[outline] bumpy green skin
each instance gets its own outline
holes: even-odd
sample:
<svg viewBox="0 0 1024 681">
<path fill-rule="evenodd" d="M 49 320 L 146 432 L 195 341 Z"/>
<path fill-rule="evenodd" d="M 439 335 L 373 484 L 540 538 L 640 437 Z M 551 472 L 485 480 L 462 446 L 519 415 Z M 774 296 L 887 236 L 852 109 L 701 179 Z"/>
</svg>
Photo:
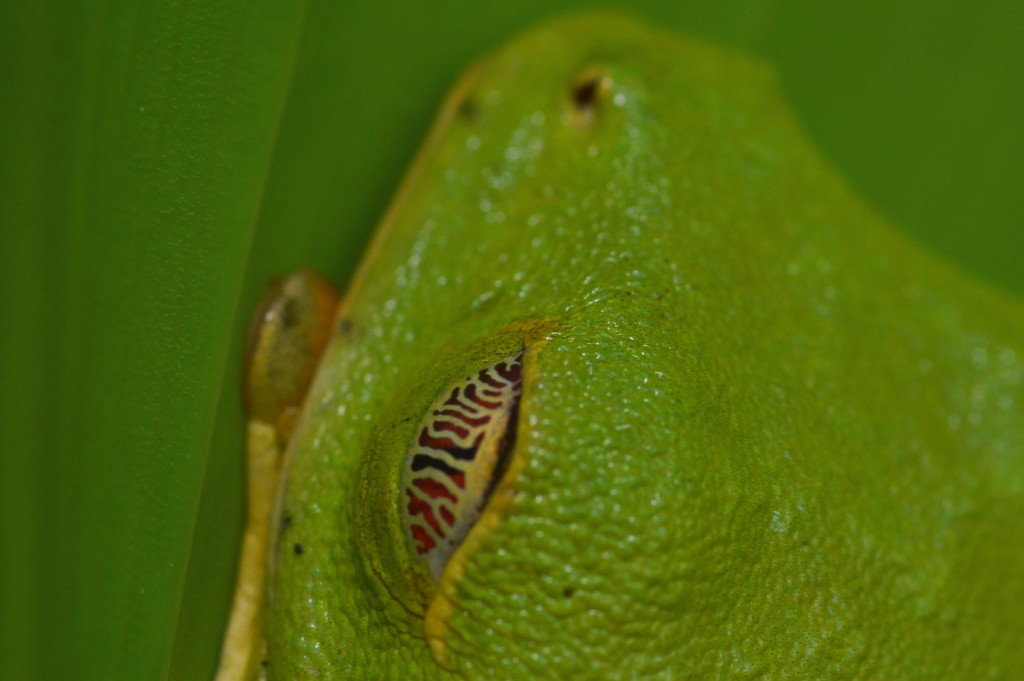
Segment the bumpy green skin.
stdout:
<svg viewBox="0 0 1024 681">
<path fill-rule="evenodd" d="M 515 40 L 483 64 L 459 114 L 447 120 L 370 257 L 321 369 L 293 452 L 270 616 L 269 678 L 478 679 L 670 678 L 675 679 L 1022 679 L 1024 645 L 1024 308 L 940 263 L 885 224 L 820 159 L 782 104 L 770 72 L 746 59 L 617 18 L 586 16 L 547 25 Z M 408 555 L 400 531 L 398 470 L 424 409 L 449 382 L 500 357 L 523 337 L 508 325 L 540 319 L 549 323 L 526 378 L 515 456 L 522 467 L 509 483 L 516 501 L 466 558 L 446 636 L 446 670 L 435 661 L 424 639 L 422 616 L 432 590 Z M 596 65 L 614 82 L 588 118 L 573 112 L 572 85 L 578 74 Z"/>
</svg>

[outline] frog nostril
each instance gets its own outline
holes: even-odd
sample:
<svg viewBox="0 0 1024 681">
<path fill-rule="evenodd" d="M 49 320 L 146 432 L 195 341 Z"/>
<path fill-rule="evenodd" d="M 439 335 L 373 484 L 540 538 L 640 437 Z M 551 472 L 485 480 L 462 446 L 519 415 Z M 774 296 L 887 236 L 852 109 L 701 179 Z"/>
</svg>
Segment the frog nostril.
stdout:
<svg viewBox="0 0 1024 681">
<path fill-rule="evenodd" d="M 573 100 L 577 109 L 586 109 L 592 107 L 596 99 L 600 81 L 598 78 L 592 78 L 578 85 L 573 92 Z"/>
<path fill-rule="evenodd" d="M 466 378 L 439 397 L 429 408 L 408 451 L 403 478 L 404 520 L 408 536 L 418 556 L 427 562 L 435 579 L 439 579 L 447 561 L 475 523 L 492 492 L 507 468 L 514 445 L 522 378 L 522 351 Z"/>
<path fill-rule="evenodd" d="M 603 69 L 593 68 L 585 71 L 577 77 L 571 91 L 572 104 L 576 114 L 585 117 L 591 117 L 595 109 L 611 88 L 611 79 Z"/>
</svg>

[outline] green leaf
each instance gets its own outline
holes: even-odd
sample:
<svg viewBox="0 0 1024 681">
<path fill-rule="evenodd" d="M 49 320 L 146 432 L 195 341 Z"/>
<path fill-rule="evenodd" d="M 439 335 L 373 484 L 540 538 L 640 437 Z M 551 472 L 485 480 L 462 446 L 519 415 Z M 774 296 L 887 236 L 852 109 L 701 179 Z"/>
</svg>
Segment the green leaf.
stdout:
<svg viewBox="0 0 1024 681">
<path fill-rule="evenodd" d="M 262 1 L 238 7 L 200 2 L 146 4 L 114 2 L 89 8 L 17 4 L 3 41 L 20 78 L 3 127 L 14 152 L 4 163 L 4 270 L 16 280 L 5 287 L 5 313 L 27 326 L 4 351 L 6 386 L 29 385 L 29 401 L 13 390 L 4 396 L 20 414 L 9 419 L 19 431 L 4 451 L 18 452 L 4 486 L 28 483 L 4 527 L 25 519 L 26 548 L 12 574 L 20 590 L 11 593 L 23 647 L 5 652 L 6 678 L 161 678 L 165 675 L 191 550 L 198 498 L 207 461 L 239 293 L 290 81 L 303 18 L 302 7 Z M 26 267 L 15 253 L 27 250 L 34 261 Z M 28 288 L 31 301 L 15 294 Z"/>
<path fill-rule="evenodd" d="M 530 22 L 585 4 L 568 0 L 422 3 L 397 2 L 215 3 L 197 1 L 6 2 L 0 25 L 0 73 L 4 74 L 4 104 L 0 109 L 0 388 L 0 538 L 6 548 L 0 566 L 0 677 L 16 679 L 206 679 L 212 674 L 230 593 L 241 521 L 241 416 L 238 369 L 249 311 L 271 277 L 300 266 L 314 266 L 343 285 L 449 84 L 471 59 Z M 831 7 L 767 0 L 699 4 L 651 0 L 614 3 L 652 21 L 760 54 L 777 65 L 782 83 L 813 138 L 869 200 L 931 246 L 984 277 L 1023 292 L 1024 136 L 1024 44 L 1013 35 L 1024 19 L 1024 6 L 1007 0 L 970 10 L 950 0 L 920 11 L 908 0 L 877 7 Z"/>
</svg>

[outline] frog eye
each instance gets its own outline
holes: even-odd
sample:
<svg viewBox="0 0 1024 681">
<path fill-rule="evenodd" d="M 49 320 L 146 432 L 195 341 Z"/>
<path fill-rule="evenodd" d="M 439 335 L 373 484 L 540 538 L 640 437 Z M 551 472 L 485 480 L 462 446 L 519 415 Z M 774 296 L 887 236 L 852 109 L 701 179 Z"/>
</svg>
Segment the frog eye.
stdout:
<svg viewBox="0 0 1024 681">
<path fill-rule="evenodd" d="M 434 579 L 438 580 L 449 558 L 461 543 L 479 517 L 491 493 L 507 468 L 514 443 L 522 380 L 522 351 L 463 379 L 435 400 L 422 420 L 406 456 L 402 484 L 403 519 L 407 536 L 417 556 L 426 562 Z"/>
</svg>

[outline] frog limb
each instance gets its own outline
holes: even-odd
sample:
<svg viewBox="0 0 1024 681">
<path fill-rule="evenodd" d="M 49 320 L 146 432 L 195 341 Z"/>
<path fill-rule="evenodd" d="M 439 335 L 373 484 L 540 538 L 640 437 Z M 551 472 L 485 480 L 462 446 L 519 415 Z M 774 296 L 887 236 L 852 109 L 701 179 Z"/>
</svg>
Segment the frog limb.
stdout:
<svg viewBox="0 0 1024 681">
<path fill-rule="evenodd" d="M 324 348 L 331 336 L 339 295 L 323 277 L 308 271 L 299 271 L 277 283 L 264 299 L 255 316 L 249 336 L 244 384 L 246 410 L 247 518 L 239 561 L 237 584 L 215 681 L 251 681 L 265 678 L 265 640 L 263 625 L 266 597 L 266 579 L 270 566 L 270 538 L 273 531 L 275 502 L 286 448 L 299 417 L 304 400 Z"/>
</svg>

